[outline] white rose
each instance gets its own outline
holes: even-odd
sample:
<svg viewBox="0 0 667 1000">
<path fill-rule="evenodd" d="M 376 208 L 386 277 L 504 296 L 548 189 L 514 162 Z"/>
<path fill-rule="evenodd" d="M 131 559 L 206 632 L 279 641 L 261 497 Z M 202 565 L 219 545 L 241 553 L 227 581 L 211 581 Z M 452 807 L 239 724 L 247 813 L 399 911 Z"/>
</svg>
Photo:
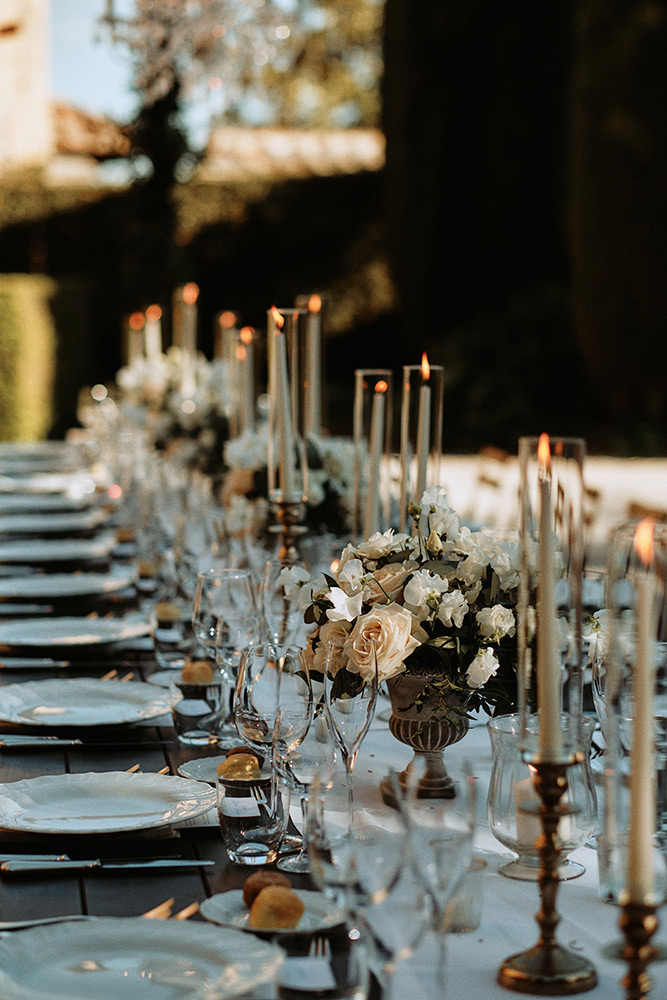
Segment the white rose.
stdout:
<svg viewBox="0 0 667 1000">
<path fill-rule="evenodd" d="M 327 610 L 327 616 L 330 621 L 352 621 L 361 614 L 362 598 L 361 592 L 356 595 L 349 596 L 340 588 L 332 588 L 327 595 L 334 607 Z"/>
<path fill-rule="evenodd" d="M 358 671 L 365 680 L 370 680 L 374 673 L 374 654 L 377 662 L 378 682 L 383 681 L 405 670 L 404 660 L 420 645 L 419 640 L 412 635 L 413 617 L 408 610 L 395 604 L 377 606 L 366 614 L 358 618 L 344 645 L 344 651 L 349 657 L 348 667 Z"/>
<path fill-rule="evenodd" d="M 440 605 L 437 612 L 437 617 L 447 626 L 454 625 L 457 629 L 462 626 L 465 615 L 468 610 L 468 604 L 465 597 L 460 590 L 454 590 L 443 595 Z"/>
<path fill-rule="evenodd" d="M 481 636 L 498 640 L 506 635 L 510 636 L 514 635 L 516 628 L 515 618 L 512 611 L 499 604 L 489 608 L 484 608 L 477 612 L 476 618 Z"/>
<path fill-rule="evenodd" d="M 500 665 L 498 660 L 491 648 L 486 648 L 478 651 L 466 674 L 466 681 L 471 688 L 478 688 L 484 685 L 489 678 L 495 674 Z"/>
</svg>

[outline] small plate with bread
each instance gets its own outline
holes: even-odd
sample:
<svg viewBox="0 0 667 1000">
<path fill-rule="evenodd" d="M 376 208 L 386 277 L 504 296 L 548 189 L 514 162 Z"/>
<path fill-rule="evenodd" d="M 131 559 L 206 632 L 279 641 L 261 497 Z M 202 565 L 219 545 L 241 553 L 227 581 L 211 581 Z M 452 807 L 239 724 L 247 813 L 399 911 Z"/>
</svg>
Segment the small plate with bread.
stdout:
<svg viewBox="0 0 667 1000">
<path fill-rule="evenodd" d="M 315 933 L 342 923 L 345 915 L 319 891 L 292 889 L 289 879 L 280 872 L 264 869 L 254 873 L 246 879 L 243 890 L 233 890 L 216 894 L 202 902 L 199 912 L 208 920 L 219 925 L 232 927 L 250 932 L 273 934 Z"/>
</svg>

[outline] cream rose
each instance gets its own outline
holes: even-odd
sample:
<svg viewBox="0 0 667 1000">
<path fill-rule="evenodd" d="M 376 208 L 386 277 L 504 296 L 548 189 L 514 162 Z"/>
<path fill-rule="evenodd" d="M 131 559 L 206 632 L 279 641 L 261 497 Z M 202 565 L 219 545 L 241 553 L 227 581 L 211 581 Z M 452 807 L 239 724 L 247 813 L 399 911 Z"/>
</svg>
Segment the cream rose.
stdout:
<svg viewBox="0 0 667 1000">
<path fill-rule="evenodd" d="M 329 651 L 329 671 L 332 677 L 343 666 L 347 663 L 347 654 L 344 650 L 344 645 L 349 635 L 349 624 L 343 620 L 327 622 L 321 626 L 319 634 L 319 642 L 315 650 L 312 667 L 316 671 L 324 674 L 327 664 L 327 654 Z"/>
<path fill-rule="evenodd" d="M 386 602 L 388 598 L 394 602 L 399 598 L 404 583 L 417 564 L 412 561 L 405 563 L 389 563 L 380 568 L 373 573 L 373 579 L 365 578 L 364 597 L 365 601 L 372 604 Z"/>
<path fill-rule="evenodd" d="M 408 610 L 395 604 L 377 606 L 366 614 L 358 618 L 344 645 L 344 651 L 349 657 L 348 668 L 358 671 L 365 680 L 369 680 L 374 672 L 373 654 L 375 649 L 377 659 L 378 681 L 383 681 L 405 670 L 404 660 L 420 645 L 419 640 L 412 635 L 413 617 Z"/>
</svg>

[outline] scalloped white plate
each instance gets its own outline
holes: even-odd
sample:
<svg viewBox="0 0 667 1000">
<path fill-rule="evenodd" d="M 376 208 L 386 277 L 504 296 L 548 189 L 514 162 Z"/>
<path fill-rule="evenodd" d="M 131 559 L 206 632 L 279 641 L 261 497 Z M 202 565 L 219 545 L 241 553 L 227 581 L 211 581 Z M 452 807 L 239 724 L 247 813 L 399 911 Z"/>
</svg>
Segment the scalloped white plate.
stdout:
<svg viewBox="0 0 667 1000">
<path fill-rule="evenodd" d="M 200 922 L 166 921 L 137 918 L 113 918 L 105 917 L 78 923 L 65 923 L 21 931 L 0 943 L 0 994 L 4 1000 L 157 1000 L 221 1000 L 247 993 L 267 983 L 267 994 L 273 990 L 268 984 L 274 979 L 284 959 L 284 954 L 279 947 L 231 930 L 224 932 Z"/>
<path fill-rule="evenodd" d="M 104 531 L 93 538 L 69 539 L 22 539 L 0 542 L 0 563 L 26 563 L 69 562 L 99 558 L 109 555 L 116 545 L 116 537 L 114 532 Z"/>
<path fill-rule="evenodd" d="M 0 645 L 11 646 L 78 646 L 117 642 L 150 634 L 150 625 L 143 618 L 128 615 L 124 617 L 110 618 L 80 617 L 60 617 L 28 618 L 0 623 Z"/>
<path fill-rule="evenodd" d="M 168 692 L 147 685 L 143 682 L 122 682 L 104 681 L 97 678 L 65 678 L 36 680 L 4 685 L 0 690 L 0 722 L 49 727 L 79 727 L 129 724 L 156 718 L 170 710 L 170 698 Z"/>
<path fill-rule="evenodd" d="M 36 573 L 32 575 L 0 578 L 0 599 L 51 598 L 96 595 L 118 591 L 129 587 L 137 577 L 137 570 L 123 567 L 115 567 L 108 573 L 79 572 L 75 573 Z"/>
<path fill-rule="evenodd" d="M 0 785 L 0 829 L 45 834 L 106 834 L 164 827 L 200 816 L 214 806 L 217 794 L 213 788 L 177 776 L 122 772 L 92 772 L 76 774 L 48 775 Z"/>
<path fill-rule="evenodd" d="M 5 534 L 46 536 L 61 533 L 89 531 L 99 527 L 108 519 L 108 512 L 99 506 L 78 511 L 28 513 L 0 514 L 0 533 Z"/>
</svg>

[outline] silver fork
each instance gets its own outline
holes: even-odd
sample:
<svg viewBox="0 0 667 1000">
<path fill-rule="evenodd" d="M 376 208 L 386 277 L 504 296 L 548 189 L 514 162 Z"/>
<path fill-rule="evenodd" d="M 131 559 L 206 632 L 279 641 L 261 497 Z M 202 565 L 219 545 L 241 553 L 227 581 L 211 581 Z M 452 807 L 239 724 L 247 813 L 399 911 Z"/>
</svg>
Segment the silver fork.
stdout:
<svg viewBox="0 0 667 1000">
<path fill-rule="evenodd" d="M 318 958 L 330 960 L 331 956 L 331 946 L 328 938 L 317 937 L 312 939 L 309 947 L 308 956 L 310 958 Z"/>
</svg>

